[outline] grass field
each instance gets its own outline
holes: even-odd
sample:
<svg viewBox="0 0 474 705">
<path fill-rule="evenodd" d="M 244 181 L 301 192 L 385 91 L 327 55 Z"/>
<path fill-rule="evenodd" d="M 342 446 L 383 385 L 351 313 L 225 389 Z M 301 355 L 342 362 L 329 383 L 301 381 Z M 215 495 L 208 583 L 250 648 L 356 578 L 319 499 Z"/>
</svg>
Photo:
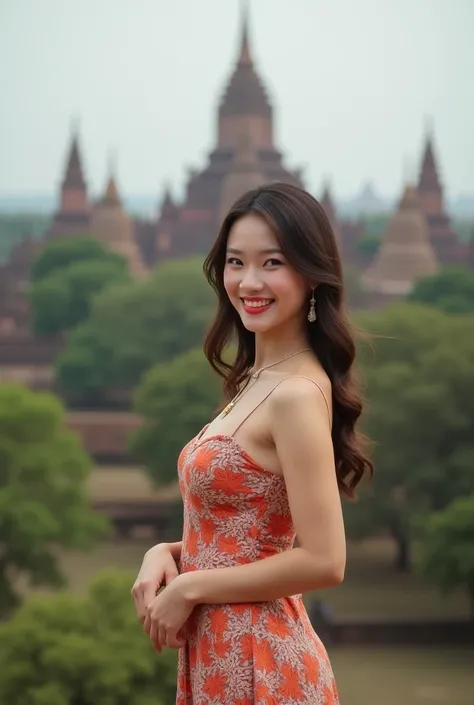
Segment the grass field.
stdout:
<svg viewBox="0 0 474 705">
<path fill-rule="evenodd" d="M 472 705 L 474 684 L 474 649 L 454 649 L 408 648 L 402 649 L 382 648 L 373 649 L 365 648 L 338 648 L 330 650 L 330 656 L 334 669 L 340 695 L 341 705 Z"/>
</svg>

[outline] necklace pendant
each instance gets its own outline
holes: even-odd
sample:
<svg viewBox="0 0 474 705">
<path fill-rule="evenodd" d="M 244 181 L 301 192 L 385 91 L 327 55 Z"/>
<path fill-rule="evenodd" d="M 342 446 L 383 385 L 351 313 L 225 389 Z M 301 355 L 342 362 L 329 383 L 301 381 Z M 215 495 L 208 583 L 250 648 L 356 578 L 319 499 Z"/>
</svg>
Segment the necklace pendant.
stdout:
<svg viewBox="0 0 474 705">
<path fill-rule="evenodd" d="M 224 417 L 228 415 L 232 409 L 234 405 L 233 402 L 230 402 L 224 409 L 221 414 L 222 417 Z"/>
</svg>

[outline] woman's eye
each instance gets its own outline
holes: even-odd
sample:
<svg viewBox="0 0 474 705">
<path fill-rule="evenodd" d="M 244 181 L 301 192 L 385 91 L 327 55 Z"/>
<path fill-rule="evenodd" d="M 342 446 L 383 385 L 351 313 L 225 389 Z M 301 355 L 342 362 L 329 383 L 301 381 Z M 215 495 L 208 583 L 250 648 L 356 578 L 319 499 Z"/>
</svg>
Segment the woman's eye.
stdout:
<svg viewBox="0 0 474 705">
<path fill-rule="evenodd" d="M 227 259 L 227 263 L 231 265 L 238 265 L 242 264 L 242 261 L 239 259 L 235 257 L 228 257 Z"/>
<path fill-rule="evenodd" d="M 264 266 L 268 266 L 266 265 L 273 266 L 278 266 L 283 264 L 284 263 L 280 260 L 276 259 L 270 259 L 266 261 Z"/>
</svg>

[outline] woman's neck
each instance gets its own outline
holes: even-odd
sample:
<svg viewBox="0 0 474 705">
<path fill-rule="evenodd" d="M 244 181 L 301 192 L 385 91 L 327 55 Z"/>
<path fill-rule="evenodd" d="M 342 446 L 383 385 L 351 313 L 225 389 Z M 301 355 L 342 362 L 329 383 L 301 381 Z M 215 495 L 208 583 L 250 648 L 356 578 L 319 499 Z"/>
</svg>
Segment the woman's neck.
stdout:
<svg viewBox="0 0 474 705">
<path fill-rule="evenodd" d="M 296 335 L 284 335 L 280 333 L 277 335 L 271 335 L 266 332 L 261 334 L 256 334 L 255 341 L 255 362 L 253 368 L 254 372 L 268 365 L 275 363 L 310 347 L 308 342 L 303 333 Z"/>
</svg>

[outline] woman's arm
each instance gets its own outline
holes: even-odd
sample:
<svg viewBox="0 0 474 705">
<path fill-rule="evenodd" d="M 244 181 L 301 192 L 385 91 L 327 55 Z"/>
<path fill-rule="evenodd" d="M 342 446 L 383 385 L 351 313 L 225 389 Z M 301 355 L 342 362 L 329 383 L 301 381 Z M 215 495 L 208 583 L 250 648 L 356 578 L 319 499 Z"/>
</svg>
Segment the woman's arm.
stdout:
<svg viewBox="0 0 474 705">
<path fill-rule="evenodd" d="M 175 562 L 179 562 L 181 558 L 182 545 L 182 541 L 177 541 L 179 542 L 168 543 L 167 545 L 170 551 Z"/>
<path fill-rule="evenodd" d="M 169 550 L 175 562 L 179 562 L 181 557 L 182 541 L 167 543 L 165 542 L 157 544 L 153 546 L 147 551 L 147 555 L 151 556 L 156 553 L 158 553 L 164 549 Z"/>
<path fill-rule="evenodd" d="M 344 576 L 346 552 L 341 502 L 337 483 L 330 426 L 326 406 L 319 390 L 307 380 L 292 380 L 290 384 L 281 384 L 270 399 L 269 410 L 271 431 L 285 479 L 292 518 L 299 541 L 299 547 L 252 563 L 233 567 L 190 572 L 182 575 L 178 580 L 186 600 L 193 604 L 214 604 L 268 601 L 340 583 Z"/>
</svg>

